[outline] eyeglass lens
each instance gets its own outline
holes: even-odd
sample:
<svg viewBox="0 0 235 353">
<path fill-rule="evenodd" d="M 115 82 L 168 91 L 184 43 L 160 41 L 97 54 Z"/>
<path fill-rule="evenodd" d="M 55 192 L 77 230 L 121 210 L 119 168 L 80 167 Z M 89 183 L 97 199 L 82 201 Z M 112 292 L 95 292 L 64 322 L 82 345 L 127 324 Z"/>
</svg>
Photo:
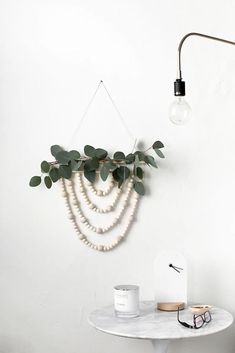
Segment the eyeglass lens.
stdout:
<svg viewBox="0 0 235 353">
<path fill-rule="evenodd" d="M 204 323 L 208 323 L 210 322 L 212 318 L 211 319 L 211 315 L 209 311 L 205 312 L 204 314 L 200 315 L 194 315 L 194 324 L 196 328 L 200 328 L 202 327 Z"/>
<path fill-rule="evenodd" d="M 211 319 L 211 315 L 209 311 L 208 311 L 204 313 L 204 319 L 206 323 L 209 323 L 210 322 L 212 318 Z"/>
<path fill-rule="evenodd" d="M 194 316 L 194 324 L 196 328 L 201 328 L 203 326 L 204 322 L 203 317 L 200 315 L 196 316 Z"/>
</svg>

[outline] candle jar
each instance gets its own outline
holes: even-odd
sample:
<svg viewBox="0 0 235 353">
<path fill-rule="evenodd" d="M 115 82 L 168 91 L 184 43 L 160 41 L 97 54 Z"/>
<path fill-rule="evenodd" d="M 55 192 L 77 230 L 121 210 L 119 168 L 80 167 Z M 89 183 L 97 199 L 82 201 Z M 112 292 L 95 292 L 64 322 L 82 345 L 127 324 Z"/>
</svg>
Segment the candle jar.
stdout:
<svg viewBox="0 0 235 353">
<path fill-rule="evenodd" d="M 114 287 L 114 304 L 115 312 L 116 316 L 121 317 L 130 318 L 139 316 L 139 287 L 135 285 L 119 285 Z"/>
</svg>

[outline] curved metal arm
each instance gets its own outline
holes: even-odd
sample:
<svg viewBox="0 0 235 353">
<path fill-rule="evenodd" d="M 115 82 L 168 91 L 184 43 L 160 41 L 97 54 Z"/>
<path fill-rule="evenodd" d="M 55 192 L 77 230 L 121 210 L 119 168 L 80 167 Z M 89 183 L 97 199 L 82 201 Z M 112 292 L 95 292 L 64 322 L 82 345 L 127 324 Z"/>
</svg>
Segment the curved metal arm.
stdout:
<svg viewBox="0 0 235 353">
<path fill-rule="evenodd" d="M 203 37 L 205 38 L 214 40 L 233 45 L 235 45 L 235 42 L 230 41 L 225 39 L 219 38 L 204 34 L 195 32 L 191 32 L 191 33 L 186 34 L 181 40 L 178 47 L 178 66 L 177 75 L 177 79 L 181 80 L 182 79 L 181 64 L 181 51 L 183 44 L 188 37 L 192 36 L 196 36 Z"/>
</svg>

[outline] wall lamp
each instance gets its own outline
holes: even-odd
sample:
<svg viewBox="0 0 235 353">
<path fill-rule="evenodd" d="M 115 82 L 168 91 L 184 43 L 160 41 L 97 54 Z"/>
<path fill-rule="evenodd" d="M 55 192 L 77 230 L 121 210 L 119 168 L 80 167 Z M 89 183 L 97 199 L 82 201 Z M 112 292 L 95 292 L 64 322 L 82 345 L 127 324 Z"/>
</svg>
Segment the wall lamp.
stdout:
<svg viewBox="0 0 235 353">
<path fill-rule="evenodd" d="M 170 119 L 174 124 L 181 125 L 185 124 L 190 118 L 191 114 L 191 109 L 188 103 L 184 100 L 185 92 L 185 81 L 182 80 L 181 57 L 181 53 L 182 47 L 184 43 L 187 38 L 193 36 L 197 36 L 217 41 L 233 45 L 235 45 L 235 42 L 230 41 L 225 39 L 219 38 L 204 34 L 193 32 L 185 35 L 181 40 L 178 47 L 177 60 L 177 77 L 174 83 L 174 95 L 178 98 L 171 104 L 169 114 Z"/>
</svg>

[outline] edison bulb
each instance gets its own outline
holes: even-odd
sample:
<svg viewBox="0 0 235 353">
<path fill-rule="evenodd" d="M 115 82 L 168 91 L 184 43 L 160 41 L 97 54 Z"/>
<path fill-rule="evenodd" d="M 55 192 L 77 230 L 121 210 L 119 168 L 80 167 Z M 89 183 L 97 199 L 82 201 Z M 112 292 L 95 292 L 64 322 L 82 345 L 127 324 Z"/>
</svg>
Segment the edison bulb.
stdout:
<svg viewBox="0 0 235 353">
<path fill-rule="evenodd" d="M 172 122 L 177 125 L 183 125 L 187 123 L 190 119 L 191 115 L 191 109 L 189 105 L 182 96 L 178 97 L 177 97 L 175 101 L 171 104 L 169 111 L 169 117 Z"/>
</svg>

